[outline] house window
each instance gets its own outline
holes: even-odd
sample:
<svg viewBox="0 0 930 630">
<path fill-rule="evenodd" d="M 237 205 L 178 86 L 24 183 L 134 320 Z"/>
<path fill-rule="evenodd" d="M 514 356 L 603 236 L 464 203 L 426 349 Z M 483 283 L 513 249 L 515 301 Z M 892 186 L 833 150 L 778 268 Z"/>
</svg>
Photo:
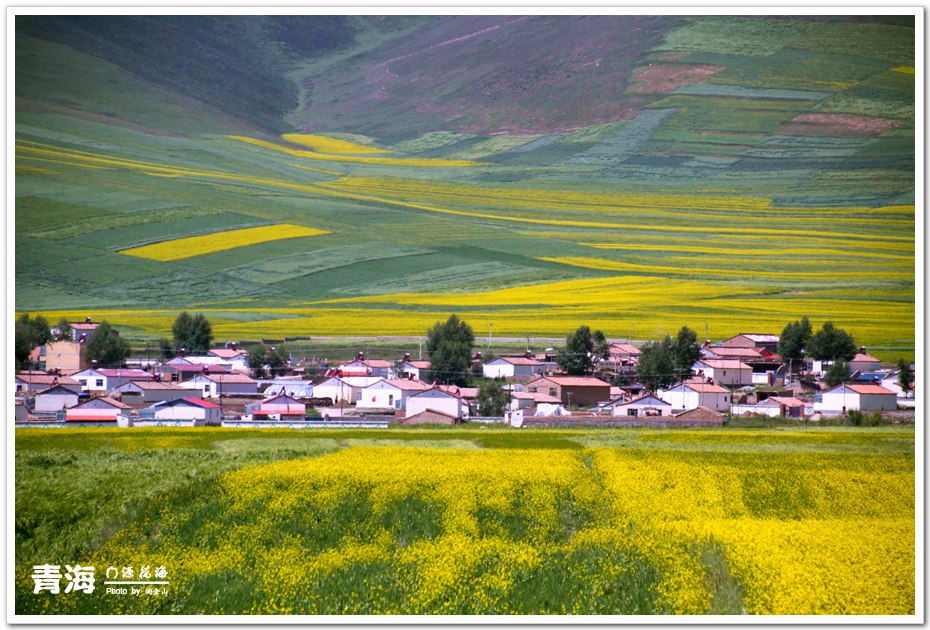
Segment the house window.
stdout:
<svg viewBox="0 0 930 630">
<path fill-rule="evenodd" d="M 96 387 L 99 388 L 103 388 L 104 386 L 104 380 L 102 379 L 96 379 Z"/>
<path fill-rule="evenodd" d="M 205 394 L 209 394 L 211 391 L 211 385 L 208 383 L 204 385 L 204 392 Z"/>
<path fill-rule="evenodd" d="M 630 416 L 636 416 L 639 414 L 638 413 L 637 409 L 633 408 L 627 410 L 627 415 Z"/>
<path fill-rule="evenodd" d="M 535 387 L 529 387 L 528 390 L 529 393 L 535 393 L 537 392 L 537 388 Z"/>
<path fill-rule="evenodd" d="M 724 369 L 723 374 L 723 376 L 726 376 L 726 372 Z"/>
<path fill-rule="evenodd" d="M 389 395 L 389 406 L 393 406 L 394 401 L 394 397 L 393 395 Z"/>
<path fill-rule="evenodd" d="M 558 395 L 557 390 L 556 388 L 550 388 L 549 391 L 549 395 L 553 397 L 555 397 Z"/>
<path fill-rule="evenodd" d="M 726 396 L 724 396 L 724 402 L 727 402 L 728 401 L 728 397 Z"/>
</svg>

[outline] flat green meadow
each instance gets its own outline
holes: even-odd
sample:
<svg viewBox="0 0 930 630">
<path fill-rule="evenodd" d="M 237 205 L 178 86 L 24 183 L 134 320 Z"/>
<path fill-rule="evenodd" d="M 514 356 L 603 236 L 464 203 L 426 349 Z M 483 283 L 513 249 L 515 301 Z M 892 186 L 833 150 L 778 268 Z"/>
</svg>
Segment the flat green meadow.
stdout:
<svg viewBox="0 0 930 630">
<path fill-rule="evenodd" d="M 697 430 L 603 429 L 519 429 L 470 427 L 373 430 L 197 429 L 17 429 L 15 439 L 15 605 L 17 614 L 414 614 L 418 615 L 687 614 L 914 614 L 915 469 L 913 428 L 896 427 L 857 429 L 843 427 Z M 46 564 L 94 566 L 96 581 L 94 592 L 35 592 L 34 566 Z M 109 594 L 103 582 L 142 568 L 160 569 L 167 584 L 159 594 Z"/>
</svg>

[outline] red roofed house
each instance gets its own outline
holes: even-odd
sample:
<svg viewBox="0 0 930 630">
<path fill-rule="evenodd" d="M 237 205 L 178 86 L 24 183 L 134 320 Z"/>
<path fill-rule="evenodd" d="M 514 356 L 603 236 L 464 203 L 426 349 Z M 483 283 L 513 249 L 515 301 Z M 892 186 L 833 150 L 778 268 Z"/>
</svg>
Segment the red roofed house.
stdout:
<svg viewBox="0 0 930 630">
<path fill-rule="evenodd" d="M 245 419 L 257 421 L 271 420 L 278 421 L 301 421 L 306 420 L 306 405 L 292 397 L 282 393 L 265 399 L 258 403 L 246 406 L 246 415 Z"/>
<path fill-rule="evenodd" d="M 609 347 L 609 356 L 607 361 L 610 366 L 614 367 L 615 371 L 630 371 L 638 362 L 640 354 L 640 350 L 631 344 L 611 344 Z"/>
<path fill-rule="evenodd" d="M 356 407 L 360 409 L 393 409 L 401 410 L 405 409 L 407 399 L 414 394 L 431 389 L 430 385 L 418 381 L 407 379 L 389 379 L 376 381 L 363 389 L 356 403 Z"/>
<path fill-rule="evenodd" d="M 730 391 L 725 388 L 712 384 L 687 382 L 681 383 L 670 389 L 658 392 L 658 397 L 672 405 L 673 411 L 684 411 L 704 407 L 720 412 L 728 412 L 732 399 Z"/>
<path fill-rule="evenodd" d="M 172 400 L 158 402 L 150 407 L 139 410 L 139 419 L 133 423 L 138 426 L 222 426 L 222 408 L 217 404 L 194 397 L 186 397 Z"/>
<path fill-rule="evenodd" d="M 559 399 L 563 405 L 574 406 L 593 406 L 610 400 L 610 384 L 593 377 L 567 376 L 548 376 L 535 379 L 526 384 L 526 393 L 545 393 Z"/>
<path fill-rule="evenodd" d="M 771 356 L 772 353 L 762 348 L 722 347 L 724 346 L 706 346 L 700 350 L 702 358 L 707 359 L 737 359 L 747 361 L 755 359 L 759 359 L 765 356 Z"/>
<path fill-rule="evenodd" d="M 842 384 L 814 397 L 814 411 L 829 414 L 833 413 L 840 414 L 853 410 L 868 411 L 892 411 L 897 409 L 897 400 L 894 392 L 878 385 Z"/>
<path fill-rule="evenodd" d="M 736 359 L 703 359 L 698 361 L 692 366 L 692 370 L 697 374 L 712 380 L 715 384 L 722 385 L 744 386 L 753 384 L 752 367 Z"/>
<path fill-rule="evenodd" d="M 513 392 L 511 395 L 511 402 L 509 407 L 511 410 L 526 409 L 536 407 L 539 403 L 548 404 L 560 404 L 561 400 L 555 396 L 551 396 L 545 393 L 537 392 L 533 393 L 525 392 Z"/>
<path fill-rule="evenodd" d="M 47 389 L 35 393 L 33 405 L 33 413 L 37 415 L 48 414 L 54 414 L 61 410 L 76 406 L 80 401 L 79 393 L 81 389 L 74 387 L 69 387 L 59 384 L 55 384 Z"/>
<path fill-rule="evenodd" d="M 497 378 L 532 377 L 544 371 L 545 367 L 542 363 L 532 358 L 528 358 L 524 356 L 517 357 L 499 357 L 482 365 L 482 370 L 484 378 Z"/>
<path fill-rule="evenodd" d="M 362 376 L 377 377 L 386 379 L 390 377 L 393 366 L 391 361 L 375 359 L 364 360 L 359 358 L 354 361 L 344 364 L 339 367 L 340 375 L 345 376 Z"/>
<path fill-rule="evenodd" d="M 414 360 L 405 360 L 400 364 L 398 378 L 404 378 L 411 377 L 415 380 L 425 380 L 426 374 L 430 368 L 430 361 Z"/>
<path fill-rule="evenodd" d="M 59 412 L 59 417 L 67 423 L 95 426 L 97 425 L 126 427 L 131 425 L 131 410 L 129 406 L 115 400 L 104 397 L 97 397 Z"/>
<path fill-rule="evenodd" d="M 779 336 L 770 334 L 744 333 L 740 333 L 722 342 L 722 346 L 727 347 L 752 348 L 764 348 L 773 353 L 776 353 L 779 340 Z"/>
<path fill-rule="evenodd" d="M 52 374 L 38 373 L 17 373 L 14 378 L 14 389 L 16 393 L 21 393 L 39 391 L 47 389 L 55 385 L 61 385 L 80 392 L 83 384 L 71 378 Z"/>
<path fill-rule="evenodd" d="M 771 417 L 783 417 L 800 418 L 804 417 L 805 405 L 804 401 L 791 397 L 770 396 L 764 400 L 755 404 L 732 405 L 730 411 L 731 415 L 740 415 L 747 412 L 754 414 L 765 415 Z"/>
</svg>

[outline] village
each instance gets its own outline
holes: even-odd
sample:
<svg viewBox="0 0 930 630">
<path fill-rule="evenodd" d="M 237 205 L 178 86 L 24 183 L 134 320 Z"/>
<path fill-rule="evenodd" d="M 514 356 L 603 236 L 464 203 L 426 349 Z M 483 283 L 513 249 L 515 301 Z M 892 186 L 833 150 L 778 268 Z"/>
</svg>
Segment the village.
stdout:
<svg viewBox="0 0 930 630">
<path fill-rule="evenodd" d="M 496 384 L 497 401 L 481 403 L 481 387 L 440 383 L 432 373 L 429 360 L 412 360 L 409 353 L 396 357 L 370 357 L 359 351 L 354 360 L 331 365 L 290 358 L 272 370 L 256 369 L 247 351 L 231 341 L 197 355 L 180 354 L 170 359 L 126 358 L 119 367 L 100 367 L 82 351 L 89 335 L 101 324 L 87 320 L 70 323 L 68 334 L 33 348 L 28 368 L 15 374 L 15 426 L 45 427 L 98 426 L 199 426 L 321 428 L 384 427 L 427 424 L 496 423 L 519 427 L 550 426 L 632 426 L 675 427 L 722 426 L 732 418 L 785 418 L 818 422 L 854 414 L 878 414 L 901 421 L 913 421 L 913 363 L 905 367 L 911 374 L 903 381 L 898 367 L 884 365 L 861 345 L 848 364 L 849 377 L 832 387 L 822 380 L 830 367 L 830 361 L 808 361 L 799 368 L 778 355 L 779 335 L 745 332 L 716 343 L 705 340 L 688 376 L 668 387 L 651 389 L 639 379 L 638 366 L 642 349 L 630 343 L 610 342 L 600 356 L 591 359 L 591 374 L 568 374 L 560 367 L 555 349 L 484 358 L 481 352 L 472 353 L 470 372 L 478 381 Z"/>
</svg>

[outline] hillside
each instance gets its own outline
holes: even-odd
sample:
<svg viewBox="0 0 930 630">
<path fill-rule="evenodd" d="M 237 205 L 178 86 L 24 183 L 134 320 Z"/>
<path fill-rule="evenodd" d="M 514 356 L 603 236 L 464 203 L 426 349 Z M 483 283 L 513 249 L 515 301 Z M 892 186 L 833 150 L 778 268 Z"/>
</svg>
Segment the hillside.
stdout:
<svg viewBox="0 0 930 630">
<path fill-rule="evenodd" d="M 914 31 L 912 18 L 568 17 L 267 18 L 260 20 L 139 18 L 21 18 L 16 22 L 16 309 L 58 315 L 106 317 L 137 338 L 165 336 L 178 309 L 204 310 L 223 338 L 339 334 L 418 334 L 454 309 L 481 331 L 559 336 L 584 322 L 615 337 L 652 338 L 686 325 L 717 338 L 744 330 L 776 331 L 803 314 L 845 326 L 871 347 L 914 352 Z"/>
</svg>

